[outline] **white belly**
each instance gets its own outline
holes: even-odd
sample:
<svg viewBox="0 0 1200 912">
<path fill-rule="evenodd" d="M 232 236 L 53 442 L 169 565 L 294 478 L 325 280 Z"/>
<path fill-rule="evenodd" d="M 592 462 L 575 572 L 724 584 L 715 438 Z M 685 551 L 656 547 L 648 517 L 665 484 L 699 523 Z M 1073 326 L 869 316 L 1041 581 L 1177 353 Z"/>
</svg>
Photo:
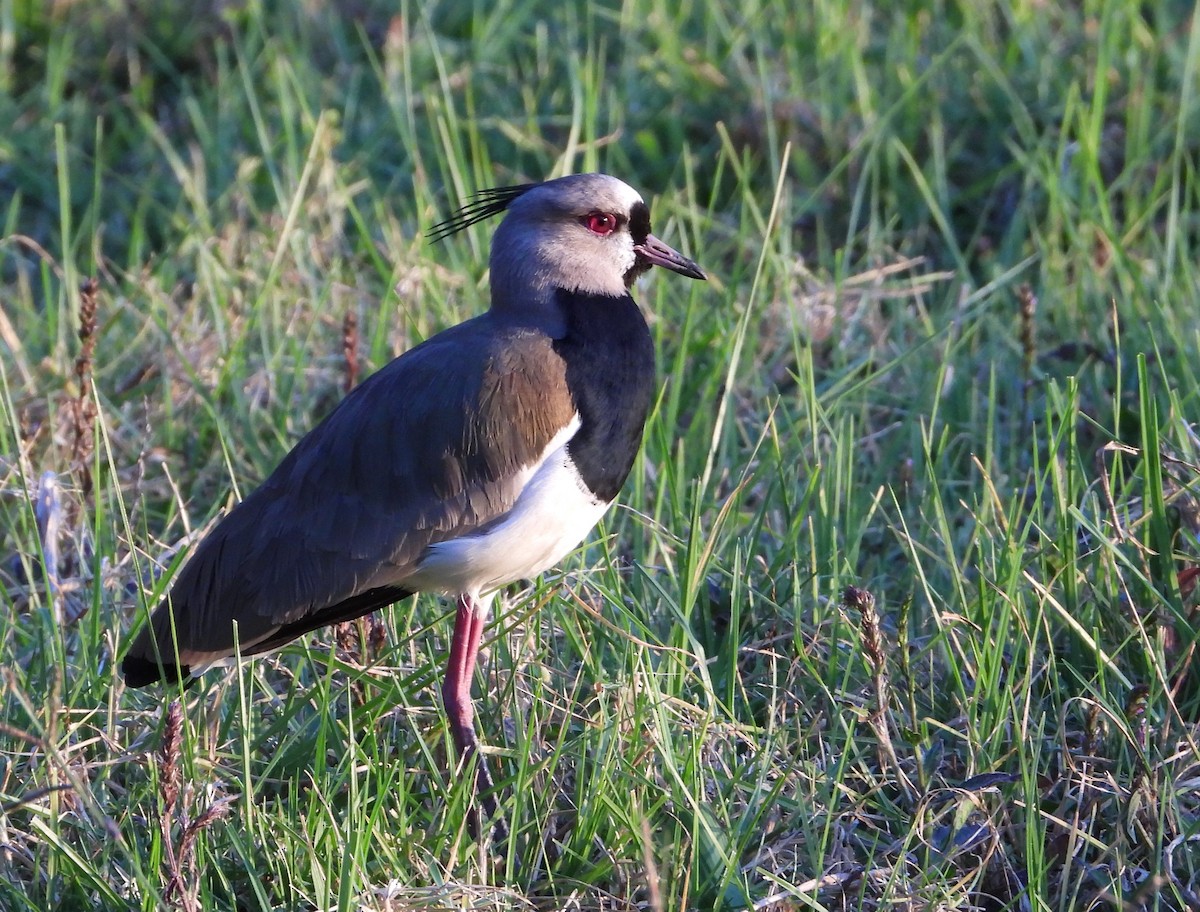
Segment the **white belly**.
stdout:
<svg viewBox="0 0 1200 912">
<path fill-rule="evenodd" d="M 545 458 L 531 472 L 521 493 L 508 515 L 485 531 L 430 546 L 414 574 L 405 580 L 405 585 L 416 589 L 479 596 L 516 580 L 533 577 L 554 565 L 581 543 L 611 505 L 594 498 L 570 462 L 565 441 L 578 429 L 578 419 L 554 440 Z"/>
</svg>

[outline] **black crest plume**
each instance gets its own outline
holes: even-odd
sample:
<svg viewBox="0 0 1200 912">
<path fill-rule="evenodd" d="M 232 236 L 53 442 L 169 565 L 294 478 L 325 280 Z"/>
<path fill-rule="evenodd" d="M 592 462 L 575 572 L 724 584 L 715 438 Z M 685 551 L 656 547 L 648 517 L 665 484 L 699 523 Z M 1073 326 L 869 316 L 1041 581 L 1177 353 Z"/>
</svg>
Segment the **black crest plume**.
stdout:
<svg viewBox="0 0 1200 912">
<path fill-rule="evenodd" d="M 514 200 L 539 184 L 534 182 L 524 184 L 486 189 L 475 193 L 469 202 L 463 206 L 451 217 L 434 225 L 426 234 L 431 241 L 438 241 L 504 211 Z"/>
</svg>

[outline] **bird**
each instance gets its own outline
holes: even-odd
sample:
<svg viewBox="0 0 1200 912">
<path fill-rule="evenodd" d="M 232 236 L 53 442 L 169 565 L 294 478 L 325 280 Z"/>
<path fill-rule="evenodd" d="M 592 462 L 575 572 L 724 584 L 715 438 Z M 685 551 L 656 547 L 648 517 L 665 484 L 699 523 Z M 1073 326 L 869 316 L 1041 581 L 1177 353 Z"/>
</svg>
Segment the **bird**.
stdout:
<svg viewBox="0 0 1200 912">
<path fill-rule="evenodd" d="M 229 511 L 197 544 L 121 660 L 124 681 L 132 688 L 160 682 L 189 684 L 213 664 L 269 652 L 310 631 L 368 614 L 420 592 L 439 593 L 455 601 L 454 627 L 442 687 L 442 703 L 461 763 L 479 751 L 470 686 L 494 595 L 507 584 L 536 577 L 578 547 L 616 499 L 633 466 L 656 390 L 655 349 L 646 320 L 629 292 L 638 277 L 656 266 L 695 280 L 707 279 L 699 265 L 652 235 L 649 206 L 629 184 L 607 174 L 585 173 L 482 191 L 428 234 L 438 241 L 503 212 L 489 251 L 490 307 L 481 314 L 437 333 L 394 359 L 352 390 L 292 448 L 263 483 Z M 476 764 L 476 786 L 489 816 L 496 818 L 493 781 L 481 756 Z"/>
</svg>

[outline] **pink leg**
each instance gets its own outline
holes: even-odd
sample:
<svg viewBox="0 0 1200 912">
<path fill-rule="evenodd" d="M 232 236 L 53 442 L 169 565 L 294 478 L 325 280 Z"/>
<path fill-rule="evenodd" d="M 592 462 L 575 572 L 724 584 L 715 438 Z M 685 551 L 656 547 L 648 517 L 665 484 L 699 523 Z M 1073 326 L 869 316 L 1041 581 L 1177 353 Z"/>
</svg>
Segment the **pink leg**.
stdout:
<svg viewBox="0 0 1200 912">
<path fill-rule="evenodd" d="M 459 597 L 454 631 L 443 689 L 443 701 L 457 748 L 464 759 L 477 749 L 478 744 L 473 724 L 473 707 L 470 694 L 473 673 L 480 648 L 486 617 L 471 596 L 464 595 Z"/>
<path fill-rule="evenodd" d="M 467 594 L 458 598 L 455 625 L 442 692 L 444 705 L 453 737 L 461 759 L 465 761 L 478 751 L 478 741 L 473 722 L 473 706 L 470 692 L 473 674 L 481 644 L 486 618 L 486 609 Z M 479 756 L 476 765 L 477 786 L 485 812 L 494 822 L 494 831 L 498 842 L 506 839 L 506 830 L 497 815 L 498 808 L 493 794 L 494 783 L 483 757 Z"/>
</svg>

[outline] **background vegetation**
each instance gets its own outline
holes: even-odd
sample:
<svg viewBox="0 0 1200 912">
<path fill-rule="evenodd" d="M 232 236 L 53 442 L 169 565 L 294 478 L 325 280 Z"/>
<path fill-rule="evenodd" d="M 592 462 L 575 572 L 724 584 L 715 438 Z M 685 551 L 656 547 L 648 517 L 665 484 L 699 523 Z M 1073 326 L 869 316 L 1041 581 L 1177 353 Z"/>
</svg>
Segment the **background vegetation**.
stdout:
<svg viewBox="0 0 1200 912">
<path fill-rule="evenodd" d="M 1190 3 L 745 1 L 256 2 L 0 0 L 0 878 L 0 909 L 1196 909 L 1200 764 L 1193 614 L 1198 567 L 1197 290 L 1200 29 Z M 658 343 L 663 389 L 623 504 L 562 571 L 505 594 L 476 681 L 479 721 L 515 838 L 506 856 L 480 849 L 468 824 L 469 780 L 444 771 L 450 742 L 436 693 L 450 628 L 445 604 L 426 596 L 386 611 L 386 633 L 316 634 L 275 656 L 207 677 L 168 715 L 171 693 L 126 691 L 114 663 L 204 526 L 257 482 L 353 381 L 430 334 L 487 307 L 487 224 L 435 246 L 421 235 L 475 189 L 592 168 L 623 176 L 651 200 L 656 230 L 711 272 L 707 285 L 654 275 L 638 291 Z"/>
</svg>

